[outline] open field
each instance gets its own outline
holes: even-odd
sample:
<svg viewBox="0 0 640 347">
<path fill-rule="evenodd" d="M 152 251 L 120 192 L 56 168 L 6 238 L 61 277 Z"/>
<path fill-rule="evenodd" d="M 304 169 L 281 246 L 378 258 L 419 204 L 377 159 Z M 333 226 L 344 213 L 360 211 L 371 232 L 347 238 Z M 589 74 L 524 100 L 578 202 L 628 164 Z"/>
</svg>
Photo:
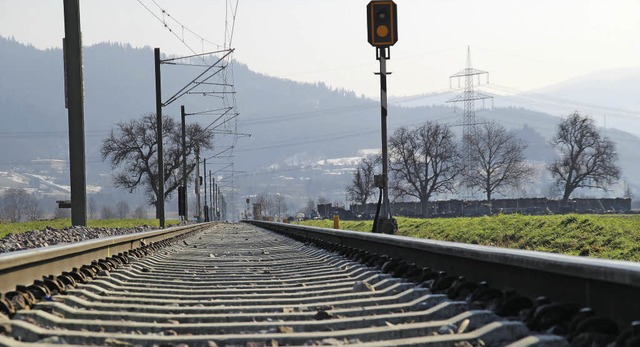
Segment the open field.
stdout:
<svg viewBox="0 0 640 347">
<path fill-rule="evenodd" d="M 71 219 L 54 219 L 56 220 L 37 221 L 14 223 L 8 223 L 0 224 L 0 238 L 10 233 L 20 233 L 33 230 L 42 230 L 48 227 L 57 229 L 61 229 L 71 226 Z M 103 227 L 108 228 L 127 228 L 145 225 L 159 227 L 159 221 L 156 219 L 112 219 L 108 220 L 88 220 L 88 227 L 93 228 L 99 228 Z M 175 220 L 169 220 L 165 222 L 167 226 L 177 225 L 179 222 Z"/>
<path fill-rule="evenodd" d="M 640 261 L 640 215 L 583 215 L 577 214 L 538 216 L 527 216 L 512 214 L 469 218 L 436 218 L 432 219 L 398 218 L 399 235 L 474 244 L 521 249 L 622 260 Z M 372 221 L 340 221 L 341 229 L 360 231 L 371 231 Z M 333 227 L 333 221 L 329 220 L 302 221 L 299 224 L 329 228 Z"/>
</svg>

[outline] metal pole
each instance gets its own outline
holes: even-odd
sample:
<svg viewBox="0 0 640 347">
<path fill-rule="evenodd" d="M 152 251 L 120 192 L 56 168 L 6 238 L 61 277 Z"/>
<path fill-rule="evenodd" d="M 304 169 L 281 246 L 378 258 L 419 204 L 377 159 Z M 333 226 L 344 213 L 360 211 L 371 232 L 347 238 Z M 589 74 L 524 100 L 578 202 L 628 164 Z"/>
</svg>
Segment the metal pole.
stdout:
<svg viewBox="0 0 640 347">
<path fill-rule="evenodd" d="M 156 115 L 157 147 L 158 151 L 157 168 L 156 216 L 159 220 L 160 227 L 165 228 L 164 201 L 164 175 L 163 146 L 163 128 L 162 111 L 161 88 L 160 53 L 160 48 L 154 48 L 155 66 L 155 78 L 156 100 Z"/>
<path fill-rule="evenodd" d="M 199 176 L 200 171 L 199 164 L 200 164 L 199 155 L 199 148 L 197 147 L 195 148 L 196 164 L 196 180 L 195 184 L 196 204 L 196 208 L 197 212 L 196 214 L 198 223 L 199 222 L 201 222 L 201 210 L 200 189 L 200 174 Z"/>
<path fill-rule="evenodd" d="M 382 160 L 382 173 L 384 181 L 383 194 L 383 219 L 390 219 L 388 188 L 388 161 L 387 138 L 387 96 L 386 89 L 387 91 L 386 76 L 386 53 L 388 52 L 386 47 L 377 48 L 379 52 L 380 68 L 381 99 L 381 114 Z"/>
<path fill-rule="evenodd" d="M 210 211 L 210 219 L 211 221 L 215 221 L 215 208 L 214 193 L 215 187 L 212 181 L 212 175 L 211 170 L 209 170 L 209 174 L 210 192 L 210 204 L 211 202 Z"/>
<path fill-rule="evenodd" d="M 65 48 L 65 58 L 68 104 L 69 148 L 70 170 L 71 210 L 71 221 L 74 226 L 87 226 L 86 203 L 86 174 L 85 151 L 84 124 L 83 78 L 82 59 L 82 46 L 80 22 L 79 0 L 64 0 L 65 36 L 64 44 Z"/>
<path fill-rule="evenodd" d="M 217 209 L 219 212 L 219 220 L 222 220 L 222 207 L 220 204 L 220 188 L 218 184 L 216 187 L 216 203 Z"/>
<path fill-rule="evenodd" d="M 182 184 L 184 188 L 184 219 L 189 221 L 188 214 L 188 203 L 187 194 L 188 196 L 187 189 L 188 184 L 187 167 L 187 157 L 186 152 L 187 154 L 186 143 L 186 126 L 185 117 L 186 119 L 185 108 L 183 104 L 181 107 L 181 114 L 182 150 L 182 167 L 183 175 Z"/>
<path fill-rule="evenodd" d="M 209 211 L 207 203 L 207 177 L 206 161 L 206 157 L 203 161 L 204 163 L 204 167 L 203 171 L 204 175 L 204 211 L 205 209 L 204 219 L 205 223 L 210 221 L 209 216 Z"/>
<path fill-rule="evenodd" d="M 220 209 L 220 202 L 218 199 L 220 195 L 220 186 L 217 182 L 216 184 L 216 179 L 214 176 L 213 181 L 213 186 L 216 187 L 216 190 L 214 190 L 214 199 L 216 203 L 216 209 L 215 207 L 216 215 L 216 220 L 220 220 L 220 215 L 219 217 L 218 213 Z"/>
</svg>

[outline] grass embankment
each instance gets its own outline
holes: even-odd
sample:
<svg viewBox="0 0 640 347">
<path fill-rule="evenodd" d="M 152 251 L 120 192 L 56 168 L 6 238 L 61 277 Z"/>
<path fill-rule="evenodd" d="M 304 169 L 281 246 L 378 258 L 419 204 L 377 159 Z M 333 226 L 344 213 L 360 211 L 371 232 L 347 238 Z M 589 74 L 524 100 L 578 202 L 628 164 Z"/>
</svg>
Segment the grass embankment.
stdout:
<svg viewBox="0 0 640 347">
<path fill-rule="evenodd" d="M 470 218 L 436 218 L 432 219 L 398 218 L 399 235 L 474 244 L 511 248 L 533 250 L 574 255 L 587 255 L 599 258 L 640 261 L 640 215 L 581 215 L 577 214 L 542 216 L 527 216 L 511 214 Z M 360 231 L 371 231 L 372 221 L 340 221 L 341 229 Z M 329 228 L 333 227 L 333 221 L 329 220 L 300 222 L 302 224 Z"/>
<path fill-rule="evenodd" d="M 21 233 L 33 230 L 43 230 L 47 227 L 58 229 L 62 229 L 71 226 L 71 219 L 54 219 L 56 220 L 36 221 L 0 224 L 0 238 L 5 236 L 10 233 Z M 146 225 L 155 227 L 159 227 L 159 220 L 155 219 L 111 219 L 107 220 L 88 220 L 88 227 L 95 228 L 99 228 L 103 227 L 108 228 L 128 228 Z M 177 225 L 179 222 L 174 220 L 170 220 L 165 222 L 167 226 Z"/>
</svg>

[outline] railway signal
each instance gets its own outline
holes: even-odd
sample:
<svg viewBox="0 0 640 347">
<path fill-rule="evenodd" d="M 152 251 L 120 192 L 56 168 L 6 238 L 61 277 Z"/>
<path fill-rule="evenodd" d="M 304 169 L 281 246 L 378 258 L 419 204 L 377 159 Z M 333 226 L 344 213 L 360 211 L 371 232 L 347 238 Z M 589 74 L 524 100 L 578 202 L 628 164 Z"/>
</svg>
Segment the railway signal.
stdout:
<svg viewBox="0 0 640 347">
<path fill-rule="evenodd" d="M 395 220 L 391 216 L 389 203 L 388 184 L 388 161 L 387 138 L 387 105 L 386 60 L 390 58 L 390 47 L 396 43 L 398 38 L 397 27 L 397 5 L 392 1 L 385 1 L 373 0 L 367 6 L 367 23 L 368 41 L 372 46 L 376 47 L 376 57 L 380 62 L 380 74 L 381 97 L 381 126 L 382 148 L 382 174 L 379 178 L 376 186 L 380 187 L 382 192 L 381 201 L 379 201 L 373 226 L 373 232 L 380 232 L 394 234 L 397 230 L 397 225 Z M 382 215 L 379 214 L 382 209 Z"/>
<path fill-rule="evenodd" d="M 369 43 L 373 46 L 380 47 L 386 47 L 394 45 L 397 41 L 397 5 L 392 1 L 371 1 L 367 6 L 367 17 L 368 39 Z"/>
</svg>

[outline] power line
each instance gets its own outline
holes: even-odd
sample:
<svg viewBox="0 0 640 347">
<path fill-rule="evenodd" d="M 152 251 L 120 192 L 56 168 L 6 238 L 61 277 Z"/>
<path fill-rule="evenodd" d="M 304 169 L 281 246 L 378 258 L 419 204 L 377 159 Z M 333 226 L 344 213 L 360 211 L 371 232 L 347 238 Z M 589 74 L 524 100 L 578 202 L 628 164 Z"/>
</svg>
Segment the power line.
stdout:
<svg viewBox="0 0 640 347">
<path fill-rule="evenodd" d="M 0 140 L 5 140 L 10 138 L 27 139 L 55 139 L 68 140 L 68 132 L 64 131 L 0 131 Z M 85 137 L 97 137 L 104 136 L 110 132 L 107 130 L 97 130 L 95 131 L 85 131 Z"/>
<path fill-rule="evenodd" d="M 330 141 L 341 140 L 347 138 L 351 138 L 378 133 L 379 132 L 378 128 L 373 130 L 370 130 L 344 133 L 333 136 L 312 139 L 306 138 L 293 141 L 284 142 L 276 143 L 275 144 L 257 147 L 240 148 L 236 150 L 240 152 L 251 151 L 256 151 L 261 150 L 295 146 L 312 143 L 322 143 Z M 415 126 L 420 125 L 426 123 L 423 121 L 401 125 L 401 127 L 411 126 Z M 436 122 L 444 119 L 449 118 L 449 116 L 442 117 L 432 120 Z"/>
<path fill-rule="evenodd" d="M 551 104 L 555 104 L 568 107 L 577 106 L 595 110 L 614 112 L 618 113 L 620 116 L 624 116 L 628 118 L 639 119 L 640 117 L 640 112 L 627 109 L 611 107 L 583 102 L 537 93 L 529 92 L 525 92 L 511 87 L 493 84 L 487 86 L 491 89 L 510 92 L 513 93 L 518 93 L 513 95 L 509 95 L 509 97 L 516 98 L 533 99 L 533 102 Z"/>
</svg>

